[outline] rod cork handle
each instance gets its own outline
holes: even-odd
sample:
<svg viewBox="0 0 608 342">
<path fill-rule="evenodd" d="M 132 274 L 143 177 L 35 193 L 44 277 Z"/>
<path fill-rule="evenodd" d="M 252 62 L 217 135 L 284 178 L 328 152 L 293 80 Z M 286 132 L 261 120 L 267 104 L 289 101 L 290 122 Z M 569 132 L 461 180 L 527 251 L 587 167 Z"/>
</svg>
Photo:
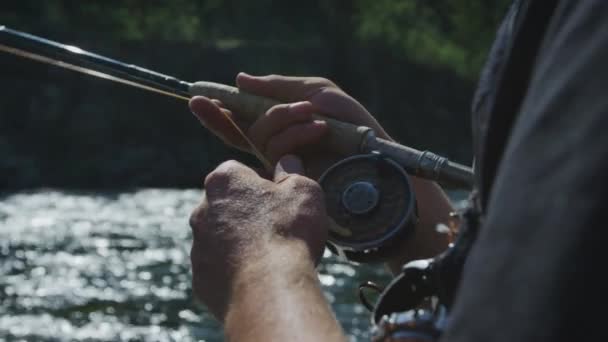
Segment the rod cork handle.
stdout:
<svg viewBox="0 0 608 342">
<path fill-rule="evenodd" d="M 189 91 L 190 95 L 195 96 L 199 95 L 219 100 L 241 120 L 251 125 L 257 118 L 263 115 L 272 107 L 282 102 L 276 100 L 256 95 L 245 92 L 236 87 L 212 82 L 201 81 L 191 84 Z M 329 132 L 325 137 L 324 146 L 326 146 L 331 150 L 344 155 L 351 155 L 360 153 L 361 148 L 367 137 L 371 132 L 370 128 L 343 122 L 317 114 L 313 114 L 314 120 L 322 120 L 328 123 Z"/>
</svg>

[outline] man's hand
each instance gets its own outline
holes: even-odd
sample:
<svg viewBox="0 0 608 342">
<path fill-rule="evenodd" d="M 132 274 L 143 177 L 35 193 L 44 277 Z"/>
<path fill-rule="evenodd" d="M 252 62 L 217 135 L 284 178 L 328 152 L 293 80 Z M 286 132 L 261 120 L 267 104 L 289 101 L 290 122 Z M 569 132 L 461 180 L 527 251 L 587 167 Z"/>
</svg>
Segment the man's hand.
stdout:
<svg viewBox="0 0 608 342">
<path fill-rule="evenodd" d="M 304 251 L 312 266 L 321 259 L 327 234 L 327 222 L 321 190 L 318 184 L 308 178 L 298 175 L 303 171 L 300 160 L 292 156 L 285 156 L 276 167 L 273 181 L 262 178 L 253 170 L 235 161 L 229 161 L 222 164 L 205 178 L 205 190 L 202 202 L 192 214 L 190 220 L 194 238 L 192 251 L 193 287 L 196 295 L 221 320 L 229 304 L 235 280 L 248 272 L 255 272 L 259 276 L 266 276 L 265 272 L 280 272 L 285 271 L 280 269 L 270 269 L 265 263 L 280 267 L 278 260 L 268 260 L 276 250 L 286 250 L 293 247 L 298 251 Z M 284 266 L 289 268 L 289 261 L 285 261 Z"/>
<path fill-rule="evenodd" d="M 318 144 L 327 131 L 326 122 L 312 120 L 312 113 L 325 115 L 342 121 L 370 127 L 375 131 L 377 136 L 388 139 L 388 135 L 373 117 L 361 104 L 341 90 L 329 80 L 317 77 L 291 77 L 275 75 L 256 77 L 241 73 L 237 76 L 236 82 L 239 88 L 250 93 L 271 98 L 283 102 L 262 115 L 248 128 L 241 124 L 241 128 L 260 151 L 274 164 L 282 156 L 288 153 L 297 153 L 303 157 L 308 176 L 315 178 L 328 166 L 340 158 Z M 224 116 L 230 116 L 235 122 L 240 123 L 238 113 L 233 113 L 227 109 L 218 101 L 196 96 L 191 100 L 190 107 L 201 123 L 228 144 L 245 151 L 252 152 L 245 141 Z M 309 152 L 303 154 L 305 148 Z"/>
<path fill-rule="evenodd" d="M 301 161 L 293 156 L 287 155 L 278 162 L 272 181 L 262 178 L 254 171 L 235 161 L 224 162 L 205 179 L 205 194 L 201 203 L 191 216 L 190 222 L 194 239 L 191 255 L 193 275 L 193 292 L 223 324 L 227 340 L 250 341 L 345 341 L 344 334 L 322 293 L 315 268 L 322 255 L 327 234 L 327 225 L 321 189 L 317 183 L 300 175 L 302 168 Z"/>
<path fill-rule="evenodd" d="M 251 140 L 273 163 L 286 153 L 297 154 L 303 157 L 307 176 L 315 179 L 329 166 L 340 158 L 318 144 L 328 129 L 324 122 L 313 122 L 311 114 L 316 113 L 343 121 L 372 128 L 378 137 L 390 139 L 387 133 L 361 104 L 341 90 L 331 81 L 317 77 L 291 77 L 275 75 L 256 77 L 241 73 L 236 78 L 237 86 L 246 92 L 275 99 L 285 103 L 272 108 L 249 127 L 241 126 Z M 405 262 L 415 259 L 432 257 L 444 250 L 449 242 L 449 236 L 435 232 L 435 228 L 438 223 L 448 223 L 450 219 L 449 214 L 452 208 L 449 200 L 437 184 L 412 176 L 412 183 L 417 197 L 420 220 L 415 232 L 408 240 L 401 243 L 400 253 L 386 261 L 393 273 L 398 273 Z M 250 151 L 247 144 L 225 117 L 230 116 L 239 124 L 238 113 L 232 113 L 218 101 L 197 96 L 190 101 L 190 108 L 203 125 L 213 132 L 227 143 L 243 150 Z"/>
</svg>

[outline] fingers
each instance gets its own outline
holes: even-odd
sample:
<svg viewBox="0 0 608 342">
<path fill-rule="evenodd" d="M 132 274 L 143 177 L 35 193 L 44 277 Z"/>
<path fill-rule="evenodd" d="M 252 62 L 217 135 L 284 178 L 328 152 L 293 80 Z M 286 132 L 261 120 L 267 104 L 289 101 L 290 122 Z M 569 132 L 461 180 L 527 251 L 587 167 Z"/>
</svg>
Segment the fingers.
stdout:
<svg viewBox="0 0 608 342">
<path fill-rule="evenodd" d="M 283 181 L 293 174 L 304 175 L 304 169 L 302 161 L 298 157 L 294 155 L 285 155 L 278 161 L 274 171 L 274 176 L 273 178 L 275 183 L 279 183 Z"/>
<path fill-rule="evenodd" d="M 192 213 L 189 219 L 190 226 L 196 239 L 204 233 L 204 230 L 210 228 L 207 222 L 207 213 L 211 205 L 210 204 L 242 192 L 247 189 L 264 186 L 264 183 L 272 184 L 271 182 L 261 177 L 258 172 L 239 162 L 234 160 L 229 160 L 221 164 L 214 170 L 205 177 L 203 196 L 200 203 Z"/>
<path fill-rule="evenodd" d="M 265 114 L 255 121 L 247 131 L 247 135 L 255 146 L 262 151 L 264 151 L 268 142 L 273 136 L 278 134 L 292 125 L 300 123 L 312 122 L 313 105 L 308 102 L 300 102 L 296 103 L 276 105 Z"/>
<path fill-rule="evenodd" d="M 327 131 L 327 124 L 323 121 L 311 121 L 314 108 L 312 104 L 308 102 L 297 102 L 297 103 L 278 105 L 272 108 L 264 115 L 254 122 L 248 131 L 248 135 L 250 139 L 269 160 L 274 163 L 285 154 L 294 152 L 296 148 L 318 143 L 320 139 Z"/>
<path fill-rule="evenodd" d="M 192 112 L 206 128 L 222 139 L 226 143 L 246 151 L 249 149 L 247 142 L 230 121 L 229 119 L 236 120 L 229 110 L 220 107 L 221 102 L 215 100 L 211 100 L 205 97 L 199 96 L 195 96 L 190 100 L 189 105 Z"/>
<path fill-rule="evenodd" d="M 238 87 L 248 92 L 262 96 L 273 98 L 280 101 L 289 102 L 293 102 L 306 99 L 323 88 L 332 87 L 337 87 L 334 83 L 326 79 L 318 77 L 291 77 L 279 75 L 256 76 L 252 76 L 245 73 L 238 73 L 236 81 Z"/>
<path fill-rule="evenodd" d="M 293 125 L 274 136 L 268 141 L 264 150 L 264 154 L 274 163 L 280 159 L 284 155 L 294 152 L 297 148 L 315 144 L 319 142 L 322 137 L 327 133 L 328 129 L 327 123 L 324 121 L 314 121 L 312 122 Z"/>
</svg>

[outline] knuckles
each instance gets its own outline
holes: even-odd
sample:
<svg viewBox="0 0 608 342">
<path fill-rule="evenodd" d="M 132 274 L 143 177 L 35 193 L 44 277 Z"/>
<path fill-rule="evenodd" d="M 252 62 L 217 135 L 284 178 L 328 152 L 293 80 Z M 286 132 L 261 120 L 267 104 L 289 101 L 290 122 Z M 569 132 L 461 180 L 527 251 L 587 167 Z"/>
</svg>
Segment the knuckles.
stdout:
<svg viewBox="0 0 608 342">
<path fill-rule="evenodd" d="M 207 189 L 222 187 L 228 184 L 230 176 L 226 173 L 215 170 L 207 175 L 204 182 L 204 188 Z"/>
<path fill-rule="evenodd" d="M 229 160 L 221 164 L 213 171 L 206 176 L 204 183 L 204 187 L 208 189 L 217 188 L 222 188 L 227 186 L 230 181 L 233 177 L 241 172 L 244 167 L 242 164 L 234 160 Z"/>
<path fill-rule="evenodd" d="M 230 175 L 238 173 L 242 170 L 246 168 L 243 164 L 235 160 L 229 160 L 220 164 L 215 170 L 215 172 L 228 174 Z"/>
<path fill-rule="evenodd" d="M 273 118 L 281 116 L 288 112 L 290 104 L 288 103 L 283 103 L 272 106 L 265 114 L 264 112 L 264 116 L 271 118 Z"/>
<path fill-rule="evenodd" d="M 337 86 L 333 82 L 328 79 L 321 77 L 309 77 L 304 79 L 304 83 L 308 85 L 311 88 L 337 88 Z"/>
<path fill-rule="evenodd" d="M 297 193 L 298 195 L 313 201 L 320 201 L 323 197 L 323 191 L 321 187 L 318 183 L 311 179 L 303 176 L 297 175 L 290 175 L 282 184 L 288 188 L 290 193 Z"/>
<path fill-rule="evenodd" d="M 203 201 L 198 207 L 194 209 L 189 218 L 189 224 L 193 232 L 195 237 L 199 235 L 198 232 L 203 229 L 206 213 L 205 207 L 205 202 Z"/>
</svg>

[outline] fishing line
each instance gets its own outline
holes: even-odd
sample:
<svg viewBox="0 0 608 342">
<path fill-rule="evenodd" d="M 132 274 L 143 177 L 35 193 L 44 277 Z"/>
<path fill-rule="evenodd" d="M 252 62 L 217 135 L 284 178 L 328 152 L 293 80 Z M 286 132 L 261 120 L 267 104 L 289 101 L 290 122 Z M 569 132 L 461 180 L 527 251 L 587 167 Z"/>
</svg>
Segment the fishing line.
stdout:
<svg viewBox="0 0 608 342">
<path fill-rule="evenodd" d="M 0 51 L 1 51 L 43 63 L 53 65 L 84 74 L 115 82 L 167 96 L 186 101 L 189 101 L 191 98 L 143 84 L 98 71 L 65 62 L 19 49 L 0 44 Z M 227 114 L 220 110 L 222 114 L 250 147 L 252 151 L 268 171 L 272 170 L 272 165 L 258 149 L 231 117 Z"/>
</svg>

